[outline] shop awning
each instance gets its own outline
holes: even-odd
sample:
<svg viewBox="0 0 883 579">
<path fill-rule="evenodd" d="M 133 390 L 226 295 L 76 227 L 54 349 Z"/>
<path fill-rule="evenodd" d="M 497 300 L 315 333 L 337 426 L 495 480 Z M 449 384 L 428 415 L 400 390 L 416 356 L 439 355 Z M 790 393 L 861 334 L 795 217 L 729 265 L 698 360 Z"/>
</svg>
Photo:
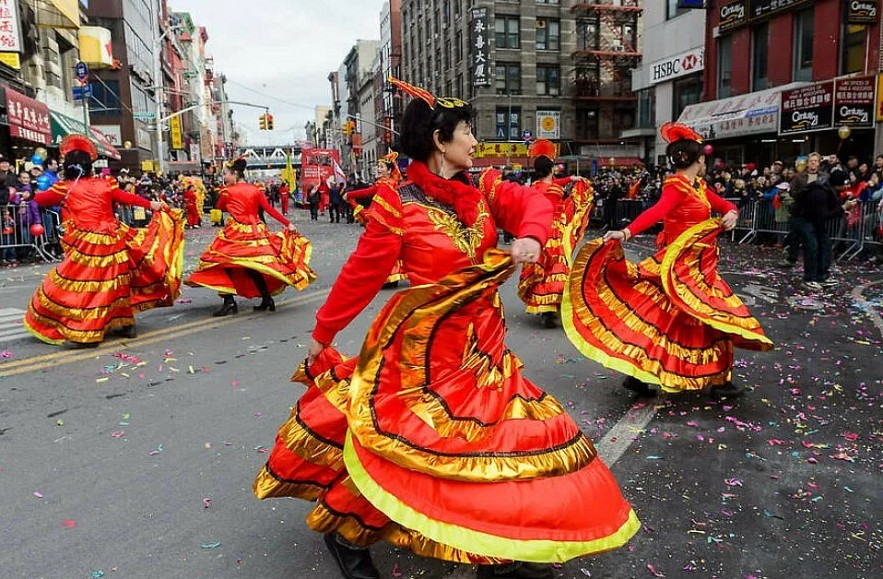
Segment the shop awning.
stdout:
<svg viewBox="0 0 883 579">
<path fill-rule="evenodd" d="M 78 29 L 80 26 L 80 4 L 79 0 L 36 0 L 35 6 L 36 10 L 36 22 L 39 27 L 65 29 Z"/>
<path fill-rule="evenodd" d="M 758 134 L 778 132 L 780 92 L 809 84 L 805 82 L 796 82 L 782 86 L 746 94 L 687 106 L 679 117 L 678 122 L 688 125 L 709 140 L 738 137 Z"/>
<path fill-rule="evenodd" d="M 44 145 L 49 145 L 51 141 L 50 112 L 46 104 L 26 96 L 8 87 L 4 87 L 5 103 L 10 134 L 11 137 L 19 138 Z"/>
<path fill-rule="evenodd" d="M 63 138 L 71 133 L 88 135 L 98 148 L 99 155 L 116 160 L 120 160 L 121 156 L 119 152 L 109 141 L 105 134 L 91 126 L 88 131 L 82 121 L 73 118 L 54 111 L 50 111 L 52 134 L 52 140 L 53 146 L 58 146 Z"/>
</svg>

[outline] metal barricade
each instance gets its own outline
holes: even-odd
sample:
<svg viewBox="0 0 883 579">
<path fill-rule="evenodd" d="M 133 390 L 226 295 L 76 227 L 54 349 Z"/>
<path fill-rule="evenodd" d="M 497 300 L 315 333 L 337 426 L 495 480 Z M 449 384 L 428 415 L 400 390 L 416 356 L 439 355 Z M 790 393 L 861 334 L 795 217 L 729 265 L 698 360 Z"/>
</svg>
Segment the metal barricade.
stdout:
<svg viewBox="0 0 883 579">
<path fill-rule="evenodd" d="M 621 199 L 616 202 L 614 218 L 614 224 L 617 229 L 624 227 L 633 221 L 644 209 L 644 201 L 635 199 Z"/>
<path fill-rule="evenodd" d="M 18 263 L 20 254 L 23 259 L 30 257 L 29 252 L 45 261 L 54 261 L 58 258 L 49 251 L 50 237 L 57 231 L 54 229 L 47 229 L 45 225 L 46 220 L 41 210 L 40 221 L 33 223 L 22 223 L 23 211 L 27 210 L 25 206 L 13 204 L 0 206 L 0 261 L 8 263 Z M 31 228 L 35 225 L 40 225 L 44 231 L 38 236 L 32 235 Z"/>
</svg>

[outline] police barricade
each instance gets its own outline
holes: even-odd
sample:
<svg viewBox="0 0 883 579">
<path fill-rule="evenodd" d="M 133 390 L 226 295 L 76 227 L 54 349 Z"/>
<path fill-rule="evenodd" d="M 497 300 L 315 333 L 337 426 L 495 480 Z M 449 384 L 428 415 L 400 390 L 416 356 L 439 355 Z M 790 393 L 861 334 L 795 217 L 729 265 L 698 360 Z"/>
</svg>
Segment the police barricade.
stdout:
<svg viewBox="0 0 883 579">
<path fill-rule="evenodd" d="M 837 261 L 850 261 L 860 255 L 866 249 L 880 245 L 879 233 L 880 215 L 877 209 L 877 202 L 866 201 L 841 215 L 828 221 L 826 225 L 826 230 L 831 238 L 833 246 L 833 251 Z"/>
<path fill-rule="evenodd" d="M 636 199 L 621 199 L 616 202 L 614 222 L 616 229 L 620 229 L 626 226 L 634 220 L 644 209 L 644 201 Z"/>
<path fill-rule="evenodd" d="M 22 261 L 38 258 L 48 262 L 60 260 L 61 252 L 58 242 L 60 235 L 60 217 L 55 211 L 41 210 L 39 219 L 31 224 L 32 218 L 26 205 L 9 204 L 0 207 L 0 264 L 12 265 Z"/>
</svg>

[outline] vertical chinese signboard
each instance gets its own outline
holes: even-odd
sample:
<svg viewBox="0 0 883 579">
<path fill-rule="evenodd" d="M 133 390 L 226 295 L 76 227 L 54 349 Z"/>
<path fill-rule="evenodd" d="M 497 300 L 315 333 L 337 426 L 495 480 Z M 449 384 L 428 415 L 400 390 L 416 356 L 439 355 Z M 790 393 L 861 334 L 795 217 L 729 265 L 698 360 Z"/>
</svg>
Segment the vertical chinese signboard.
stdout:
<svg viewBox="0 0 883 579">
<path fill-rule="evenodd" d="M 848 126 L 858 129 L 869 129 L 875 127 L 875 98 L 876 78 L 871 76 L 840 79 L 836 81 L 834 100 L 834 116 L 833 123 L 835 127 Z"/>
<path fill-rule="evenodd" d="M 490 82 L 489 66 L 488 13 L 487 7 L 477 7 L 471 9 L 472 20 L 470 32 L 470 39 L 473 57 L 472 61 L 473 75 L 473 86 L 488 86 Z"/>
<path fill-rule="evenodd" d="M 171 117 L 170 122 L 171 148 L 175 150 L 183 150 L 184 146 L 182 124 L 181 116 L 179 115 Z"/>
<path fill-rule="evenodd" d="M 834 81 L 822 83 L 781 92 L 781 100 L 779 134 L 786 135 L 819 131 L 833 128 Z"/>
<path fill-rule="evenodd" d="M 0 0 L 0 63 L 4 64 L 15 69 L 20 69 L 20 55 L 22 48 L 20 29 L 20 25 L 17 0 Z"/>
</svg>

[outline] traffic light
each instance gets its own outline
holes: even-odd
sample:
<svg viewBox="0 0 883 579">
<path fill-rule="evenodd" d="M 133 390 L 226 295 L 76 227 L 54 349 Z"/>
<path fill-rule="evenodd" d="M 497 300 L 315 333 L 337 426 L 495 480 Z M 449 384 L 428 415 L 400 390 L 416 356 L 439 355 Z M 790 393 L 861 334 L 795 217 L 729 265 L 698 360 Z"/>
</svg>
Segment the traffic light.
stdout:
<svg viewBox="0 0 883 579">
<path fill-rule="evenodd" d="M 274 129 L 274 119 L 273 115 L 269 113 L 265 115 L 265 126 L 266 130 L 273 131 Z"/>
<path fill-rule="evenodd" d="M 267 114 L 262 114 L 259 118 L 259 126 L 260 130 L 267 130 Z"/>
<path fill-rule="evenodd" d="M 348 136 L 352 134 L 353 132 L 353 126 L 350 121 L 345 121 L 343 124 L 342 130 L 344 135 Z"/>
</svg>

